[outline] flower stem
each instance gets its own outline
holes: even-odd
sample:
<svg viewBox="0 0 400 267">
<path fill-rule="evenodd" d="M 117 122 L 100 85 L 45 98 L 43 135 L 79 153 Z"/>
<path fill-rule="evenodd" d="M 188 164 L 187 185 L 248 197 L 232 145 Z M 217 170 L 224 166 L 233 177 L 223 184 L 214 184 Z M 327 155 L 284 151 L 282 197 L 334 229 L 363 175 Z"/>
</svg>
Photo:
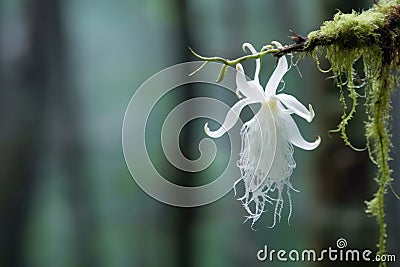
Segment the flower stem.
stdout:
<svg viewBox="0 0 400 267">
<path fill-rule="evenodd" d="M 229 66 L 233 66 L 244 61 L 251 59 L 256 59 L 261 58 L 266 55 L 269 54 L 273 53 L 277 53 L 281 50 L 277 49 L 270 49 L 263 51 L 260 52 L 256 54 L 246 55 L 233 60 L 223 59 L 225 58 L 214 56 L 216 57 L 205 57 L 198 54 L 191 48 L 189 47 L 190 52 L 196 57 L 207 62 L 219 62 Z"/>
</svg>

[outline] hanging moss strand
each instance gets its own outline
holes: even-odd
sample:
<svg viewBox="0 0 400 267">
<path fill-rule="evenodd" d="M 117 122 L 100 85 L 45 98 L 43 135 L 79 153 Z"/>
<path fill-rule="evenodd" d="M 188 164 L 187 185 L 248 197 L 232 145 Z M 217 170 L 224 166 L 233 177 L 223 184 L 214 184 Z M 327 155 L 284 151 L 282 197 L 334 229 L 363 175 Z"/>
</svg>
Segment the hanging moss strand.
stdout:
<svg viewBox="0 0 400 267">
<path fill-rule="evenodd" d="M 370 151 L 378 167 L 379 172 L 376 180 L 379 186 L 378 190 L 373 199 L 367 202 L 367 213 L 368 213 L 376 217 L 379 225 L 380 236 L 378 245 L 378 255 L 383 255 L 386 251 L 386 240 L 387 234 L 386 229 L 384 205 L 384 197 L 387 191 L 387 187 L 392 182 L 391 173 L 392 172 L 389 166 L 390 157 L 389 153 L 392 146 L 389 133 L 390 127 L 390 110 L 391 104 L 390 97 L 392 92 L 391 88 L 394 88 L 394 80 L 389 74 L 390 66 L 384 66 L 382 70 L 380 77 L 373 82 L 371 88 L 372 92 L 368 108 L 369 110 L 369 122 L 366 126 L 366 134 L 372 144 L 372 151 Z M 385 266 L 384 262 L 381 266 Z"/>
</svg>

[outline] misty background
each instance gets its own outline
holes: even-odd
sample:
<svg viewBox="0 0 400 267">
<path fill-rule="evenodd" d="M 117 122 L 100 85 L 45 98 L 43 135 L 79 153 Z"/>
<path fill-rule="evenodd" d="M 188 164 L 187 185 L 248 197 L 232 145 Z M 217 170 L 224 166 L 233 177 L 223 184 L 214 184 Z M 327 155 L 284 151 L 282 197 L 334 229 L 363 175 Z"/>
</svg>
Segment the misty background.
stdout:
<svg viewBox="0 0 400 267">
<path fill-rule="evenodd" d="M 289 29 L 303 35 L 317 29 L 339 9 L 345 12 L 370 7 L 374 1 L 264 0 L 146 0 L 140 1 L 118 0 L 112 1 L 68 0 L 1 0 L 0 6 L 0 266 L 195 266 L 285 266 L 278 262 L 259 262 L 255 254 L 266 245 L 272 249 L 323 249 L 336 246 L 337 238 L 346 238 L 349 248 L 374 249 L 378 239 L 378 224 L 364 213 L 364 201 L 370 199 L 377 188 L 373 178 L 376 171 L 365 152 L 356 152 L 344 146 L 338 134 L 327 132 L 336 127 L 342 112 L 338 99 L 339 95 L 330 74 L 320 73 L 311 59 L 304 59 L 297 65 L 301 74 L 294 67 L 285 77 L 285 92 L 296 95 L 302 103 L 312 103 L 317 116 L 310 125 L 296 118 L 306 139 L 320 135 L 323 141 L 317 150 L 311 152 L 295 149 L 296 168 L 291 178 L 294 186 L 301 192 L 292 194 L 293 213 L 288 226 L 285 213 L 281 222 L 270 230 L 271 214 L 266 212 L 256 225 L 256 231 L 251 230 L 249 222 L 243 224 L 245 211 L 232 192 L 214 203 L 198 208 L 179 208 L 160 203 L 143 192 L 131 177 L 124 160 L 121 141 L 122 125 L 125 110 L 136 89 L 153 74 L 174 64 L 195 60 L 188 50 L 188 45 L 201 54 L 235 58 L 243 54 L 241 48 L 242 42 L 250 42 L 258 49 L 276 39 L 285 45 L 291 42 Z M 400 258 L 400 203 L 389 190 L 386 200 L 388 231 L 388 252 Z M 400 193 L 399 172 L 399 98 L 393 100 L 393 189 Z M 364 147 L 362 104 L 356 117 L 350 124 L 349 134 L 355 146 Z M 203 128 L 193 125 L 182 140 L 183 151 L 195 159 L 198 140 L 193 137 Z M 187 180 L 181 172 L 175 174 L 156 147 L 152 147 L 154 160 L 180 183 L 200 183 Z M 365 266 L 364 262 L 317 262 L 291 262 L 289 266 Z M 260 79 L 264 85 L 277 59 L 266 56 Z M 172 105 L 179 100 L 197 96 L 199 90 L 197 86 L 167 99 Z M 160 120 L 155 119 L 149 124 L 154 126 L 153 138 L 158 139 Z M 226 96 L 226 103 L 232 105 L 236 100 L 231 96 Z M 255 68 L 251 61 L 245 68 Z M 330 66 L 322 60 L 322 67 Z M 388 266 L 400 266 L 399 262 Z"/>
</svg>

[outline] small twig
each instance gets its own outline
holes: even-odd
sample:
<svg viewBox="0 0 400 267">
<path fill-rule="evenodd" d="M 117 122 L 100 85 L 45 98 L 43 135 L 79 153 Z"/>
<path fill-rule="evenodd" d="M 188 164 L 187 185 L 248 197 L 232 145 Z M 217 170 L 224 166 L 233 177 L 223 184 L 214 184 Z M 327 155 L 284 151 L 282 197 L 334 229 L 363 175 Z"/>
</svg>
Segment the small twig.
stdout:
<svg viewBox="0 0 400 267">
<path fill-rule="evenodd" d="M 279 49 L 280 51 L 273 54 L 274 56 L 279 57 L 283 56 L 287 54 L 289 54 L 293 52 L 300 52 L 304 51 L 306 46 L 304 45 L 306 44 L 308 39 L 305 39 L 305 41 L 284 46 L 283 48 Z"/>
<path fill-rule="evenodd" d="M 311 40 L 307 37 L 305 37 L 300 35 L 294 34 L 291 38 L 295 43 L 287 45 L 280 49 L 279 48 L 280 51 L 276 53 L 273 53 L 274 56 L 278 57 L 295 52 L 310 52 L 314 50 L 317 46 L 324 46 L 332 44 L 336 42 L 338 40 L 331 37 L 325 36 L 321 36 L 315 37 Z"/>
</svg>

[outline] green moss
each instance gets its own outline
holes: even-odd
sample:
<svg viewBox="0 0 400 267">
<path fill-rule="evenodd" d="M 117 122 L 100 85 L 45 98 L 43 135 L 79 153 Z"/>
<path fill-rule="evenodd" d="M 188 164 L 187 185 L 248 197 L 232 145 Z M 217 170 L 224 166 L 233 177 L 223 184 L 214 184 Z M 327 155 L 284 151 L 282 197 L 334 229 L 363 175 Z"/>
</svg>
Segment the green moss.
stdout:
<svg viewBox="0 0 400 267">
<path fill-rule="evenodd" d="M 330 64 L 340 91 L 340 101 L 343 107 L 343 115 L 336 131 L 340 132 L 345 144 L 351 146 L 350 141 L 346 133 L 346 127 L 356 112 L 358 91 L 352 80 L 355 74 L 354 65 L 358 60 L 362 59 L 366 80 L 366 104 L 365 111 L 369 119 L 365 124 L 365 133 L 368 151 L 371 159 L 376 165 L 378 169 L 378 173 L 375 179 L 378 185 L 378 189 L 371 201 L 366 202 L 367 206 L 366 212 L 377 218 L 380 229 L 380 235 L 378 245 L 378 254 L 383 255 L 386 251 L 386 229 L 384 205 L 384 197 L 392 180 L 389 163 L 391 159 L 389 155 L 392 144 L 390 138 L 390 120 L 391 96 L 395 90 L 396 80 L 395 74 L 399 70 L 400 1 L 382 1 L 377 5 L 361 13 L 353 12 L 349 14 L 337 13 L 332 20 L 324 23 L 319 30 L 310 33 L 304 51 L 312 52 L 315 58 L 315 50 L 319 51 L 323 50 Z M 350 107 L 347 106 L 343 79 L 343 74 L 346 78 L 347 96 L 352 103 Z M 379 265 L 386 266 L 385 262 Z"/>
<path fill-rule="evenodd" d="M 387 191 L 387 187 L 392 182 L 391 174 L 391 170 L 389 166 L 390 157 L 389 154 L 392 144 L 390 140 L 390 115 L 391 99 L 390 97 L 395 86 L 393 75 L 390 75 L 390 66 L 384 66 L 379 77 L 373 80 L 370 89 L 370 98 L 368 108 L 369 119 L 366 125 L 366 136 L 369 141 L 369 144 L 373 144 L 370 150 L 370 154 L 374 160 L 375 164 L 378 166 L 379 172 L 376 178 L 379 187 L 372 200 L 366 202 L 367 204 L 367 213 L 368 213 L 376 217 L 380 226 L 380 237 L 378 245 L 379 250 L 378 254 L 385 254 L 386 239 L 387 235 L 386 230 L 384 203 L 384 197 Z"/>
</svg>

